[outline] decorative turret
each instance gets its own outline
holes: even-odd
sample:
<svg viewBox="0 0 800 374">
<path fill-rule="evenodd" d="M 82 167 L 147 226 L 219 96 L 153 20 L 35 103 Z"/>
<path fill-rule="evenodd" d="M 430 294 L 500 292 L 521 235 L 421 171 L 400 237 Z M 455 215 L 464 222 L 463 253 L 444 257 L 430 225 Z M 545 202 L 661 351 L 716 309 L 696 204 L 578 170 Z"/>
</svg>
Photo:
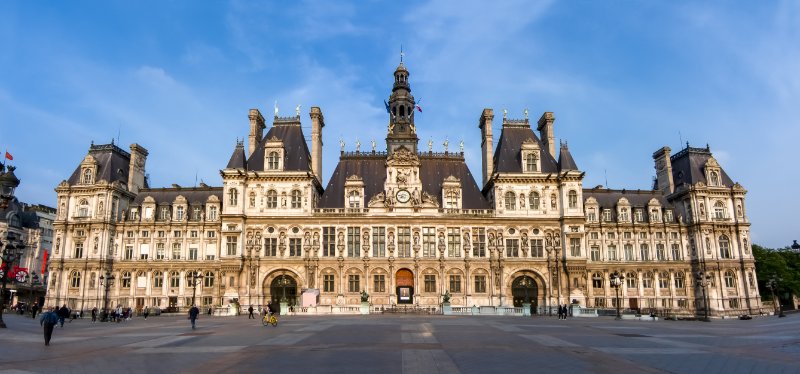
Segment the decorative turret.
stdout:
<svg viewBox="0 0 800 374">
<path fill-rule="evenodd" d="M 390 155 L 397 149 L 402 146 L 416 154 L 418 141 L 414 119 L 414 111 L 416 104 L 410 88 L 409 79 L 409 73 L 402 61 L 394 73 L 394 83 L 387 107 L 389 114 L 389 124 L 387 134 L 387 150 Z"/>
</svg>

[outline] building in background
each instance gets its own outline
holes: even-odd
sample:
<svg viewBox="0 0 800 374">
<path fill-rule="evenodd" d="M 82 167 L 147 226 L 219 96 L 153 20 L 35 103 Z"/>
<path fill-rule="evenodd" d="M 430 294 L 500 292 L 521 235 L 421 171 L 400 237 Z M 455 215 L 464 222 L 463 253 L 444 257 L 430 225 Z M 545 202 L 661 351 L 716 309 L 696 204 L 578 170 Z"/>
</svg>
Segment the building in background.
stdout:
<svg viewBox="0 0 800 374">
<path fill-rule="evenodd" d="M 386 144 L 362 145 L 347 151 L 342 141 L 340 157 L 327 184 L 323 187 L 322 132 L 325 125 L 321 108 L 310 108 L 310 143 L 301 127 L 301 116 L 274 117 L 270 128 L 258 109 L 249 110 L 249 141 L 237 143 L 227 164 L 221 169 L 222 186 L 151 188 L 145 177 L 146 149 L 134 143 L 127 152 L 114 144 L 93 145 L 69 178 L 57 186 L 58 206 L 47 302 L 82 309 L 104 306 L 186 308 L 194 301 L 202 306 L 259 305 L 281 300 L 298 307 L 301 293 L 309 293 L 322 310 L 343 310 L 360 305 L 360 293 L 366 290 L 373 308 L 411 307 L 437 308 L 447 292 L 454 308 L 475 306 L 518 307 L 530 303 L 535 314 L 547 312 L 555 305 L 573 303 L 585 307 L 614 308 L 618 301 L 608 279 L 615 271 L 625 276 L 619 301 L 624 308 L 694 315 L 709 309 L 712 315 L 755 313 L 760 310 L 743 188 L 725 173 L 708 148 L 687 147 L 673 155 L 667 146 L 653 154 L 657 176 L 652 191 L 583 187 L 583 173 L 564 142 L 556 143 L 554 113 L 546 112 L 536 121 L 503 117 L 498 138 L 493 137 L 494 110 L 480 112 L 475 140 L 481 142 L 482 170 L 477 181 L 465 163 L 462 144 L 457 148 L 445 142 L 443 152 L 433 152 L 432 142 L 420 145 L 418 133 L 426 127 L 415 122 L 415 103 L 405 65 L 398 66 L 387 105 Z M 699 288 L 695 277 L 702 272 L 709 284 Z"/>
</svg>

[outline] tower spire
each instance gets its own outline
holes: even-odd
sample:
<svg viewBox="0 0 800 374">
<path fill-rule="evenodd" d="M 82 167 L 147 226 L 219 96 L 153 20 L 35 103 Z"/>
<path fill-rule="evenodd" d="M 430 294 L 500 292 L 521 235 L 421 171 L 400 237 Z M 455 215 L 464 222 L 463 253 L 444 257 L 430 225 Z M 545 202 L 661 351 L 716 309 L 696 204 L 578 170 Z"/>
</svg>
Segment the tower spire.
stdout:
<svg viewBox="0 0 800 374">
<path fill-rule="evenodd" d="M 401 44 L 400 63 L 394 73 L 394 82 L 391 94 L 388 101 L 389 121 L 387 139 L 387 151 L 391 154 L 398 148 L 403 147 L 416 154 L 418 139 L 416 132 L 416 127 L 414 121 L 414 111 L 416 103 L 411 91 L 409 80 L 409 72 L 403 63 L 404 53 Z"/>
</svg>

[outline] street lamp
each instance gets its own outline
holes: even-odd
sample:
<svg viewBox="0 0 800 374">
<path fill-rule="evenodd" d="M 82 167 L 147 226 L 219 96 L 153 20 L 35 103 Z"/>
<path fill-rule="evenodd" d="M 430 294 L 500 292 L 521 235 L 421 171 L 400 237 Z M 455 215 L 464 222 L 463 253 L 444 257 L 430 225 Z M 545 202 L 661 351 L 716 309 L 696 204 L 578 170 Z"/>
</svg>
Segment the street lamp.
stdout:
<svg viewBox="0 0 800 374">
<path fill-rule="evenodd" d="M 9 166 L 6 168 L 3 164 L 0 168 L 0 209 L 4 209 L 8 207 L 9 202 L 14 198 L 14 189 L 20 184 L 20 180 L 14 174 L 15 166 Z"/>
<path fill-rule="evenodd" d="M 712 276 L 703 271 L 699 271 L 696 275 L 696 279 L 697 283 L 702 289 L 704 307 L 705 311 L 705 315 L 703 321 L 710 322 L 709 315 L 709 303 L 707 299 L 707 288 L 711 282 Z"/>
<path fill-rule="evenodd" d="M 2 254 L 2 265 L 0 268 L 0 278 L 2 281 L 2 288 L 0 291 L 0 328 L 7 328 L 2 318 L 2 313 L 5 308 L 5 304 L 6 300 L 5 297 L 7 286 L 9 270 L 11 269 L 12 264 L 18 260 L 21 257 L 22 251 L 25 246 L 24 244 L 16 244 L 12 243 L 13 238 L 11 233 L 7 233 Z M 4 244 L 1 241 L 0 244 Z"/>
<path fill-rule="evenodd" d="M 621 320 L 620 305 L 620 288 L 622 285 L 624 279 L 625 279 L 624 275 L 615 270 L 614 273 L 610 274 L 610 285 L 615 288 L 616 294 L 616 320 Z"/>
<path fill-rule="evenodd" d="M 286 295 L 286 289 L 290 284 L 291 286 L 291 282 L 285 275 L 281 275 L 277 281 L 277 285 L 282 288 L 282 297 L 280 301 L 283 303 L 283 302 L 287 302 Z"/>
<path fill-rule="evenodd" d="M 528 292 L 528 288 L 532 286 L 533 285 L 533 281 L 530 277 L 526 276 L 524 276 L 518 281 L 518 285 L 524 289 L 525 293 L 525 299 L 524 303 L 530 303 Z"/>
<path fill-rule="evenodd" d="M 189 271 L 186 275 L 187 282 L 191 285 L 193 289 L 192 300 L 192 306 L 195 306 L 196 288 L 197 285 L 202 277 L 202 274 L 198 271 Z"/>
<path fill-rule="evenodd" d="M 108 295 L 110 287 L 113 285 L 115 279 L 114 275 L 107 271 L 105 274 L 100 276 L 100 283 L 104 288 L 104 303 L 103 314 L 101 317 L 101 321 L 103 322 L 107 321 L 109 313 L 108 312 Z"/>
<path fill-rule="evenodd" d="M 775 308 L 779 317 L 785 317 L 780 303 L 780 299 L 776 297 L 776 292 L 778 292 L 779 283 L 783 280 L 782 279 L 773 274 L 770 279 L 766 282 L 766 286 L 771 292 L 772 297 Z"/>
</svg>

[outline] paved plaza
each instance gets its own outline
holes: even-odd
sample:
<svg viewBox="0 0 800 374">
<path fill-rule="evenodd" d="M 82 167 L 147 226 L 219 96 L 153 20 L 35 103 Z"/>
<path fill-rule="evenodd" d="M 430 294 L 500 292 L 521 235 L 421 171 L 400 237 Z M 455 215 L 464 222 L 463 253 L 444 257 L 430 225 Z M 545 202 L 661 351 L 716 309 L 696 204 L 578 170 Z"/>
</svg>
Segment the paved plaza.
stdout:
<svg viewBox="0 0 800 374">
<path fill-rule="evenodd" d="M 66 323 L 64 328 L 56 328 L 51 346 L 45 348 L 38 320 L 5 314 L 8 329 L 0 330 L 0 373 L 119 373 L 172 372 L 212 373 L 220 372 L 317 373 L 521 373 L 525 372 L 558 373 L 800 373 L 800 314 L 791 315 L 786 318 L 764 317 L 748 321 L 716 320 L 710 323 L 683 321 L 616 321 L 611 318 L 574 318 L 564 321 L 547 317 L 526 317 L 373 315 L 365 316 L 284 316 L 277 327 L 266 327 L 246 317 L 206 317 L 199 319 L 197 330 L 192 330 L 186 317 L 162 316 L 117 323 L 91 323 L 86 319 Z"/>
</svg>

